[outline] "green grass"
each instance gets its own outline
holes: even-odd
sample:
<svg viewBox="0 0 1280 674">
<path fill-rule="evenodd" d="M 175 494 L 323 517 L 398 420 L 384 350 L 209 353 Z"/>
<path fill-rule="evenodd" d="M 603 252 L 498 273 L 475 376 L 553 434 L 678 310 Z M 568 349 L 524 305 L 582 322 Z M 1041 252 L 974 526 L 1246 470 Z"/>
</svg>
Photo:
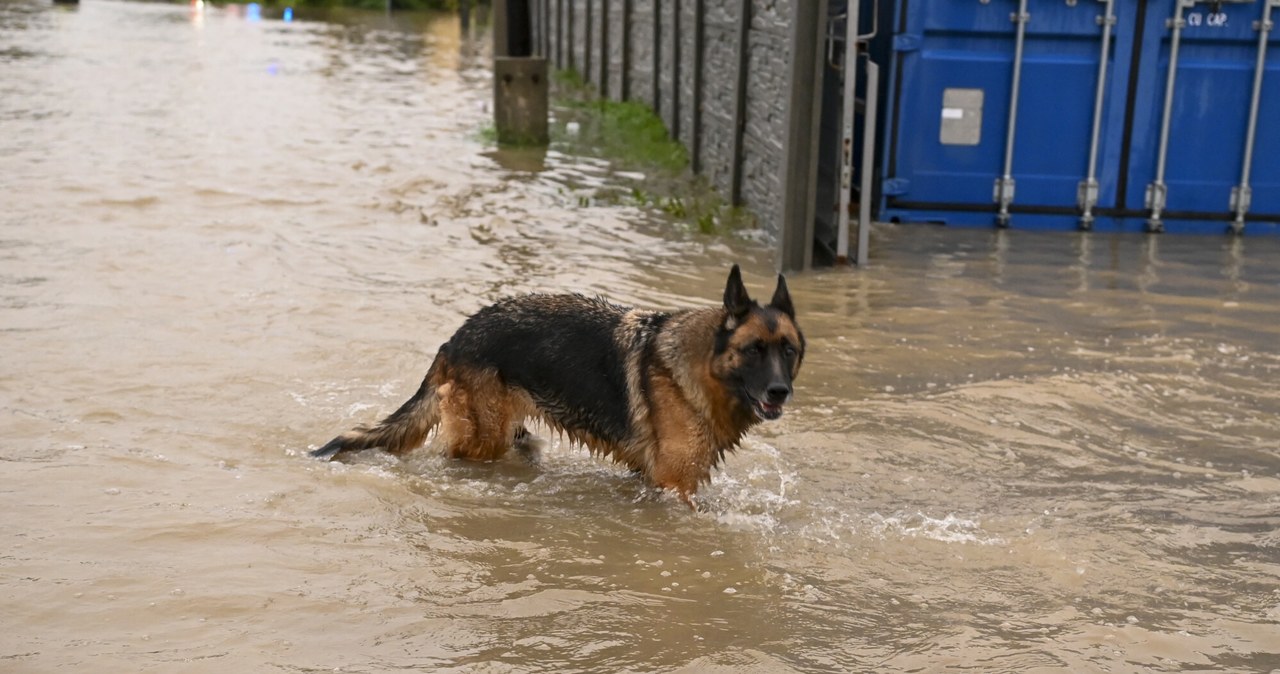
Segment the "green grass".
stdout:
<svg viewBox="0 0 1280 674">
<path fill-rule="evenodd" d="M 689 164 L 688 154 L 683 145 L 671 138 L 660 118 L 643 104 L 629 101 L 621 102 L 601 98 L 572 70 L 558 71 L 553 78 L 553 97 L 557 122 L 578 122 L 580 129 L 576 138 L 569 138 L 563 131 L 563 124 L 556 124 L 556 131 L 560 132 L 554 140 L 578 145 L 627 169 L 660 169 L 673 172 L 683 171 Z"/>
<path fill-rule="evenodd" d="M 619 189 L 601 190 L 594 199 L 599 202 L 616 204 L 627 202 L 640 207 L 656 209 L 704 234 L 714 234 L 757 226 L 754 217 L 744 209 L 727 205 L 703 177 L 691 175 L 688 152 L 682 144 L 671 138 L 660 118 L 643 103 L 603 99 L 573 70 L 555 72 L 552 77 L 552 122 L 550 132 L 552 145 L 562 152 L 605 158 L 619 169 L 644 173 L 644 179 Z M 578 134 L 570 135 L 566 130 L 569 122 L 578 123 Z"/>
<path fill-rule="evenodd" d="M 476 137 L 482 142 L 486 144 L 496 144 L 498 141 L 497 127 L 491 122 L 483 125 L 476 132 Z"/>
</svg>

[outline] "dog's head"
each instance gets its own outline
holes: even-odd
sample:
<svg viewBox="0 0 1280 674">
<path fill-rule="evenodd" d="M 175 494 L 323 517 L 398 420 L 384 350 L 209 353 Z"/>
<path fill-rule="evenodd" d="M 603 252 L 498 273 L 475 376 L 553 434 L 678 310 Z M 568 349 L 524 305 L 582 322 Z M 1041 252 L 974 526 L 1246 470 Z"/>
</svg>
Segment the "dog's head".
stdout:
<svg viewBox="0 0 1280 674">
<path fill-rule="evenodd" d="M 724 317 L 717 336 L 712 365 L 712 373 L 730 389 L 744 408 L 750 410 L 757 419 L 779 419 L 793 392 L 793 382 L 798 373 L 804 355 L 805 341 L 796 321 L 794 308 L 783 276 L 779 275 L 775 291 L 769 305 L 761 306 L 749 297 L 738 266 L 734 265 L 730 272 L 724 294 Z"/>
</svg>

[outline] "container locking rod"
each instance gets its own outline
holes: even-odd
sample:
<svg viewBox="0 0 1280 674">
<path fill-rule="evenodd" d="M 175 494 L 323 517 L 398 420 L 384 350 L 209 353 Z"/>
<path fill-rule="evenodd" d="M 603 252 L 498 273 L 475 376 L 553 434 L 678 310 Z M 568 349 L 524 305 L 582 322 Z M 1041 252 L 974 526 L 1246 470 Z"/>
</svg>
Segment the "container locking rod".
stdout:
<svg viewBox="0 0 1280 674">
<path fill-rule="evenodd" d="M 1230 199 L 1230 209 L 1236 214 L 1231 225 L 1232 232 L 1238 234 L 1243 232 L 1245 225 L 1245 217 L 1250 207 L 1251 197 L 1250 175 L 1258 118 L 1269 33 L 1272 29 L 1271 11 L 1273 7 L 1280 6 L 1280 0 L 1266 0 L 1263 4 L 1262 17 L 1255 25 L 1259 35 L 1251 101 L 1242 163 L 1240 184 L 1233 188 Z"/>
<path fill-rule="evenodd" d="M 1097 204 L 1099 193 L 1099 184 L 1097 178 L 1097 160 L 1104 99 L 1108 58 L 1112 28 L 1116 21 L 1114 14 L 1114 0 L 1105 0 L 1105 15 L 1098 18 L 1103 28 L 1100 51 L 1094 106 L 1087 176 L 1079 185 L 1078 194 L 1078 202 L 1082 212 L 1080 223 L 1081 229 L 1088 230 L 1092 229 L 1094 220 L 1093 207 Z"/>
<path fill-rule="evenodd" d="M 1172 31 L 1169 62 L 1165 90 L 1155 179 L 1147 187 L 1145 197 L 1145 205 L 1151 212 L 1147 222 L 1147 231 L 1152 232 L 1164 232 L 1162 214 L 1167 204 L 1167 186 L 1165 182 L 1165 172 L 1167 160 L 1173 98 L 1176 76 L 1181 35 L 1186 22 L 1183 16 L 1184 8 L 1193 7 L 1197 0 L 1177 0 L 1175 15 L 1168 23 Z"/>
<path fill-rule="evenodd" d="M 1003 169 L 1002 176 L 995 181 L 994 192 L 994 199 L 1000 206 L 995 220 L 998 227 L 1008 227 L 1010 219 L 1009 208 L 1013 200 L 1015 183 L 1012 173 L 1013 154 L 1016 134 L 1016 122 L 1019 99 L 1020 81 L 1027 24 L 1031 18 L 1027 10 L 1027 0 L 1020 0 L 1018 11 L 1010 17 L 1016 24 L 1015 48 Z"/>
</svg>

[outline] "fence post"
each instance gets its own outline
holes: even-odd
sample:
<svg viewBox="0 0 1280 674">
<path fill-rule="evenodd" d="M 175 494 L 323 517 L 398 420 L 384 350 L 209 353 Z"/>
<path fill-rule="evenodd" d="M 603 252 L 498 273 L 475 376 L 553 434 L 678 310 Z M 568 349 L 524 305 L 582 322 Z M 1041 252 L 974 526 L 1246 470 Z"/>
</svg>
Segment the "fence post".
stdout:
<svg viewBox="0 0 1280 674">
<path fill-rule="evenodd" d="M 576 0 L 565 0 L 568 4 L 567 34 L 566 45 L 568 53 L 568 68 L 576 70 L 577 66 L 576 50 L 575 46 L 576 20 L 576 14 L 575 10 Z"/>
<path fill-rule="evenodd" d="M 692 109 L 690 149 L 692 171 L 696 174 L 701 174 L 702 169 L 701 154 L 701 145 L 703 85 L 703 60 L 705 23 L 703 15 L 705 8 L 705 0 L 694 0 L 693 53 Z"/>
<path fill-rule="evenodd" d="M 792 49 L 788 71 L 790 87 L 788 98 L 786 132 L 784 143 L 781 192 L 783 196 L 782 220 L 779 224 L 778 266 L 784 271 L 808 269 L 812 260 L 816 198 L 818 145 L 821 114 L 821 80 L 824 63 L 825 25 L 828 4 L 827 0 L 794 3 L 790 41 Z"/>
<path fill-rule="evenodd" d="M 510 56 L 508 30 L 508 2 L 504 0 L 496 0 L 492 4 L 492 36 L 493 56 L 498 57 Z"/>
<path fill-rule="evenodd" d="M 550 60 L 554 56 L 555 44 L 553 41 L 553 32 L 558 30 L 558 26 L 553 20 L 553 0 L 542 0 L 545 18 L 544 25 L 545 50 L 544 55 Z"/>
<path fill-rule="evenodd" d="M 625 101 L 630 100 L 631 96 L 630 85 L 631 53 L 631 28 L 632 0 L 622 0 L 622 50 L 620 100 Z"/>
<path fill-rule="evenodd" d="M 584 83 L 591 85 L 596 85 L 593 69 L 593 51 L 595 39 L 595 28 L 593 19 L 595 0 L 586 0 L 584 23 L 584 55 L 582 75 Z"/>
<path fill-rule="evenodd" d="M 494 120 L 499 142 L 518 144 L 545 144 L 548 139 L 548 97 L 547 64 L 545 58 L 528 56 L 531 49 L 528 0 L 496 0 L 493 4 L 494 102 Z"/>
<path fill-rule="evenodd" d="M 669 131 L 671 138 L 679 142 L 681 131 L 681 82 L 680 78 L 681 70 L 680 66 L 682 54 L 681 45 L 682 36 L 681 31 L 682 26 L 681 21 L 682 5 L 681 0 L 670 0 L 672 4 L 672 23 L 671 38 L 672 42 L 671 59 L 672 89 L 672 117 Z"/>
<path fill-rule="evenodd" d="M 661 119 L 661 83 L 660 79 L 661 69 L 661 12 L 662 0 L 652 0 L 652 51 L 653 55 L 652 68 L 652 105 L 654 113 Z"/>
<path fill-rule="evenodd" d="M 537 57 L 507 57 L 499 56 L 494 59 L 494 104 L 495 126 L 500 144 L 542 145 L 548 143 L 548 92 L 546 59 Z"/>
<path fill-rule="evenodd" d="M 610 20 L 610 6 L 613 0 L 601 0 L 601 16 L 600 20 L 601 30 L 601 72 L 600 91 L 603 97 L 607 99 L 611 98 L 609 88 L 610 64 L 611 60 L 609 36 L 611 31 Z"/>
<path fill-rule="evenodd" d="M 732 142 L 732 156 L 730 186 L 730 203 L 736 207 L 742 203 L 743 149 L 745 126 L 746 96 L 749 52 L 748 48 L 749 32 L 751 20 L 751 0 L 740 0 L 739 27 L 737 50 L 737 68 L 735 88 L 735 104 L 733 117 Z"/>
</svg>

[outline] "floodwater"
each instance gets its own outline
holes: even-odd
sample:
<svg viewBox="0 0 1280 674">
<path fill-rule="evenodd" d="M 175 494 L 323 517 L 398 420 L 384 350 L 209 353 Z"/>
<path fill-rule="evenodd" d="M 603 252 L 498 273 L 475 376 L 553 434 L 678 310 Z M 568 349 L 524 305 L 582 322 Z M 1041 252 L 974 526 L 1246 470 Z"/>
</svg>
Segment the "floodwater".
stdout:
<svg viewBox="0 0 1280 674">
<path fill-rule="evenodd" d="M 704 512 L 694 513 L 621 471 L 557 440 L 537 468 L 516 460 L 466 466 L 422 451 L 402 462 L 371 452 L 348 464 L 314 462 L 304 451 L 393 409 L 414 391 L 437 346 L 477 307 L 512 292 L 576 290 L 655 308 L 715 302 L 729 264 L 739 260 L 755 293 L 771 292 L 770 244 L 751 234 L 712 237 L 634 205 L 611 205 L 593 196 L 628 179 L 603 162 L 553 150 L 544 156 L 498 154 L 482 139 L 490 81 L 483 35 L 463 35 L 456 17 L 343 14 L 290 22 L 237 9 L 85 0 L 78 8 L 9 0 L 0 5 L 0 672 L 443 672 L 1276 671 L 1280 655 L 1280 242 L 1273 239 L 1055 235 L 891 226 L 876 230 L 871 269 L 798 275 L 789 280 L 810 348 L 790 412 L 751 435 L 703 493 Z"/>
</svg>

